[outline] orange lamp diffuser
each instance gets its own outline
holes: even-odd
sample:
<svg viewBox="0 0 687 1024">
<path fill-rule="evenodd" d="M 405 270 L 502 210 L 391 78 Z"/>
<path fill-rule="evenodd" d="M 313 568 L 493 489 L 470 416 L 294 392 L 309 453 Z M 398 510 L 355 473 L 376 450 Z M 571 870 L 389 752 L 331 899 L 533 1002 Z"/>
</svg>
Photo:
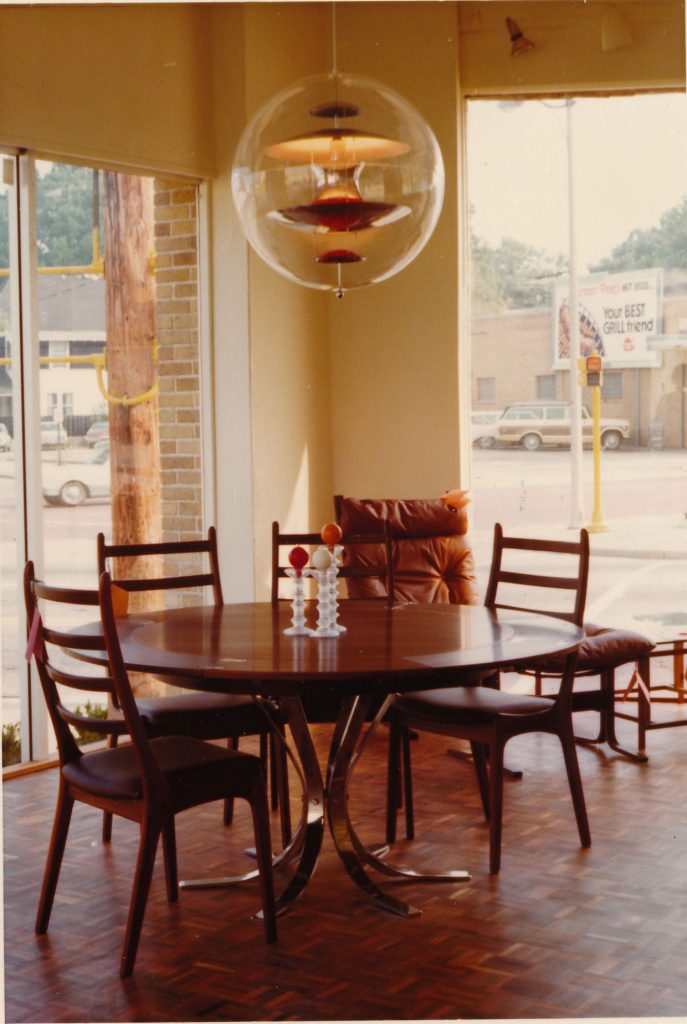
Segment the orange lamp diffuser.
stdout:
<svg viewBox="0 0 687 1024">
<path fill-rule="evenodd" d="M 334 72 L 303 79 L 276 95 L 261 108 L 246 127 L 235 155 L 232 178 L 234 201 L 246 235 L 256 252 L 275 270 L 300 284 L 337 293 L 385 280 L 409 264 L 426 244 L 437 222 L 443 198 L 444 180 L 442 156 L 434 135 L 415 108 L 390 88 L 363 77 Z"/>
</svg>

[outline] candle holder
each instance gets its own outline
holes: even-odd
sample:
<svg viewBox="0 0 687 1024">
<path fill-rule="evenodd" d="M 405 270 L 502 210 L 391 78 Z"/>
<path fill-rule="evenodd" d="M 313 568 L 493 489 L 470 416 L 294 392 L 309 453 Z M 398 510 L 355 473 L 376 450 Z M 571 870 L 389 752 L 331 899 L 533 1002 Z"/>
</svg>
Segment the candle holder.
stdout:
<svg viewBox="0 0 687 1024">
<path fill-rule="evenodd" d="M 309 571 L 293 568 L 285 569 L 286 575 L 293 580 L 293 596 L 291 604 L 292 610 L 292 625 L 284 630 L 284 634 L 293 636 L 304 635 L 312 635 L 314 631 L 305 624 L 305 597 L 304 574 Z"/>
<path fill-rule="evenodd" d="M 312 630 L 311 635 L 318 638 L 325 638 L 338 637 L 340 633 L 339 628 L 332 624 L 332 593 L 330 579 L 331 567 L 324 569 L 310 568 L 305 570 L 306 574 L 317 580 L 317 611 L 318 615 L 316 628 Z"/>
<path fill-rule="evenodd" d="M 344 549 L 342 545 L 335 544 L 329 546 L 329 550 L 332 557 L 331 567 L 327 570 L 328 584 L 330 592 L 330 628 L 336 630 L 337 635 L 341 634 L 347 631 L 347 627 L 342 624 L 337 622 L 338 614 L 338 603 L 337 580 L 340 563 L 340 557 Z"/>
</svg>

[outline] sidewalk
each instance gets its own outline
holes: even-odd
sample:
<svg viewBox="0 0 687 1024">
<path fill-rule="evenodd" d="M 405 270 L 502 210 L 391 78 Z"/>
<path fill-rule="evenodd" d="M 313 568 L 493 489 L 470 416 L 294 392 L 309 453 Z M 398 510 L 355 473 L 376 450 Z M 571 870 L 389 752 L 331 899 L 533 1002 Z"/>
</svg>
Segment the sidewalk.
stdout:
<svg viewBox="0 0 687 1024">
<path fill-rule="evenodd" d="M 671 515 L 648 515 L 612 520 L 606 523 L 608 532 L 590 533 L 590 549 L 595 556 L 606 556 L 651 559 L 687 559 L 687 516 Z"/>
<path fill-rule="evenodd" d="M 608 529 L 603 532 L 590 532 L 590 549 L 593 556 L 602 557 L 649 559 L 687 560 L 687 515 L 669 514 L 665 515 L 640 515 L 608 520 L 604 523 Z M 545 532 L 546 538 L 561 540 L 571 539 L 575 532 L 567 527 L 557 529 L 547 526 Z M 493 532 L 487 534 L 482 531 L 471 531 L 476 547 L 484 545 L 489 551 Z M 517 531 L 523 536 L 544 536 L 541 525 Z"/>
</svg>

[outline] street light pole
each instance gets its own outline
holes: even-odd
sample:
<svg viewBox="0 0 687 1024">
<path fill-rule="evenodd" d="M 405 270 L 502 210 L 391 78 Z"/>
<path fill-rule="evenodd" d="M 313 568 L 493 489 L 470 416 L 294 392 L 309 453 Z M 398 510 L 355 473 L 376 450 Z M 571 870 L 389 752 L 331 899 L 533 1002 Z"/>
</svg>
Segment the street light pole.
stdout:
<svg viewBox="0 0 687 1024">
<path fill-rule="evenodd" d="M 578 361 L 580 354 L 579 306 L 577 280 L 577 244 L 576 225 L 574 137 L 573 126 L 573 113 L 574 99 L 569 98 L 565 100 L 566 110 L 566 125 L 568 168 L 569 257 L 569 298 L 568 302 L 570 330 L 569 373 L 569 392 L 571 423 L 571 482 L 570 529 L 581 529 L 584 520 L 582 482 L 582 446 L 581 389 L 578 383 Z"/>
</svg>

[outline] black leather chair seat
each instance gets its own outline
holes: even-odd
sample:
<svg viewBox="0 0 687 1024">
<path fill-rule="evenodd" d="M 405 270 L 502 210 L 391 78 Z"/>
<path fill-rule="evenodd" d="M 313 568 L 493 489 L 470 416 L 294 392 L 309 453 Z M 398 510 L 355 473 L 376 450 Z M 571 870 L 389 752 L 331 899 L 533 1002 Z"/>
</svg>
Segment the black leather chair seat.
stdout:
<svg viewBox="0 0 687 1024">
<path fill-rule="evenodd" d="M 222 739 L 228 736 L 252 735 L 268 731 L 268 723 L 260 710 L 250 696 L 234 694 L 214 694 L 206 692 L 193 692 L 154 698 L 137 698 L 139 713 L 144 717 L 147 733 L 151 736 L 178 735 L 191 736 L 205 740 Z"/>
<path fill-rule="evenodd" d="M 243 770 L 248 782 L 260 768 L 259 761 L 251 755 L 228 749 L 185 736 L 165 736 L 149 742 L 155 759 L 169 786 L 173 808 L 183 808 L 189 803 L 200 803 L 224 797 L 227 789 L 227 773 L 235 780 Z M 133 745 L 124 745 L 111 749 L 95 751 L 63 766 L 63 774 L 66 780 L 95 796 L 126 800 L 140 800 L 143 794 L 139 769 Z"/>
<path fill-rule="evenodd" d="M 415 692 L 396 697 L 393 710 L 402 716 L 406 711 L 419 728 L 425 715 L 429 724 L 436 723 L 442 729 L 451 724 L 454 715 L 462 725 L 471 720 L 476 724 L 490 720 L 495 713 L 512 714 L 528 714 L 550 709 L 554 703 L 552 699 L 541 697 L 533 697 L 479 686 L 471 687 L 459 687 Z"/>
<path fill-rule="evenodd" d="M 637 660 L 647 655 L 654 648 L 654 643 L 646 637 L 633 631 L 601 626 L 586 622 L 583 625 L 585 639 L 578 650 L 576 675 L 589 674 L 606 671 Z M 537 662 L 537 668 L 544 674 L 561 674 L 564 662 L 564 656 L 555 656 Z"/>
</svg>

